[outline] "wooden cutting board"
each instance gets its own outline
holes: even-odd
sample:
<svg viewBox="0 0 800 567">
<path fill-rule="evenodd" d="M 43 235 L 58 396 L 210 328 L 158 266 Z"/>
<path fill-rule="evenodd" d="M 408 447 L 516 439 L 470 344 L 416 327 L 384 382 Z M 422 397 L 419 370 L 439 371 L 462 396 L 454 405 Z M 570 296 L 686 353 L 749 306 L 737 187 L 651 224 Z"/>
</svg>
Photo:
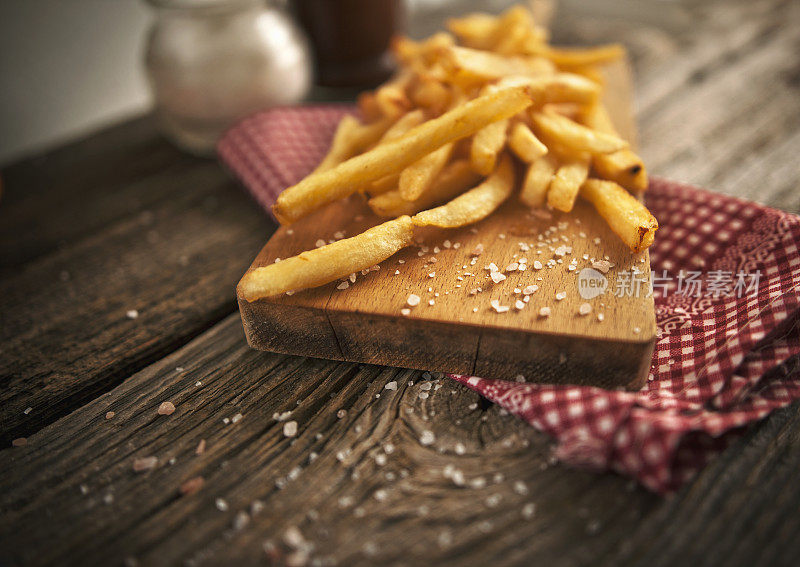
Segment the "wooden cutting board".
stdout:
<svg viewBox="0 0 800 567">
<path fill-rule="evenodd" d="M 290 354 L 507 379 L 523 376 L 526 381 L 637 388 L 646 380 L 656 336 L 654 305 L 646 284 L 629 285 L 631 269 L 636 267 L 644 280 L 649 280 L 650 269 L 648 253 L 631 254 L 589 204 L 579 201 L 571 214 L 531 212 L 513 197 L 499 211 L 474 226 L 451 230 L 429 229 L 418 231 L 424 241 L 393 256 L 343 289 L 337 283 L 250 303 L 238 297 L 246 337 L 253 348 Z M 289 227 L 280 227 L 255 259 L 250 270 L 315 247 L 316 241 L 335 239 L 340 231 L 349 237 L 379 223 L 359 195 L 322 209 Z M 629 67 L 619 64 L 608 69 L 609 110 L 622 135 L 634 140 Z M 606 259 L 613 265 L 607 274 L 580 272 L 592 266 L 592 261 Z M 485 266 L 493 262 L 508 278 L 495 285 Z M 515 309 L 515 300 L 523 300 L 522 290 L 531 284 L 538 287 L 521 310 Z M 529 267 L 524 271 L 504 272 L 507 267 L 525 257 Z M 403 315 L 410 293 L 421 297 L 421 303 Z M 588 299 L 590 284 L 602 286 L 605 278 L 606 292 Z M 491 306 L 492 299 L 511 309 L 500 314 Z M 471 252 L 481 243 L 485 251 L 472 262 Z M 591 313 L 579 314 L 583 303 L 591 305 Z M 541 307 L 550 307 L 550 317 L 540 316 Z M 533 268 L 538 260 L 544 268 Z"/>
</svg>

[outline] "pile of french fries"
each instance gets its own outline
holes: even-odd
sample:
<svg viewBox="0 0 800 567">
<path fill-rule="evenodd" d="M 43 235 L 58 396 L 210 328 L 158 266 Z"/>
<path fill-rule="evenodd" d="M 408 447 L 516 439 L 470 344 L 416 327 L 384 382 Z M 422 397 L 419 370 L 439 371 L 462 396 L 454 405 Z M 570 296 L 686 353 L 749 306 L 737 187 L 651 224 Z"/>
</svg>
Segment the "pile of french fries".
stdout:
<svg viewBox="0 0 800 567">
<path fill-rule="evenodd" d="M 328 283 L 375 265 L 413 242 L 415 226 L 454 228 L 476 223 L 493 212 L 515 192 L 522 205 L 570 212 L 579 196 L 592 203 L 611 228 L 635 253 L 649 247 L 659 224 L 637 197 L 648 185 L 644 163 L 617 134 L 601 101 L 603 85 L 601 66 L 625 56 L 622 47 L 615 45 L 581 50 L 550 47 L 546 30 L 535 25 L 527 9 L 515 6 L 500 16 L 474 14 L 448 21 L 449 33 L 441 32 L 419 43 L 403 37 L 394 41 L 393 52 L 400 65 L 397 75 L 381 86 L 358 97 L 361 120 L 349 115 L 340 121 L 328 154 L 310 175 L 281 194 L 272 209 L 282 224 L 289 224 L 334 201 L 361 192 L 374 213 L 389 220 L 360 234 L 248 272 L 240 285 L 241 295 L 249 301 Z"/>
</svg>

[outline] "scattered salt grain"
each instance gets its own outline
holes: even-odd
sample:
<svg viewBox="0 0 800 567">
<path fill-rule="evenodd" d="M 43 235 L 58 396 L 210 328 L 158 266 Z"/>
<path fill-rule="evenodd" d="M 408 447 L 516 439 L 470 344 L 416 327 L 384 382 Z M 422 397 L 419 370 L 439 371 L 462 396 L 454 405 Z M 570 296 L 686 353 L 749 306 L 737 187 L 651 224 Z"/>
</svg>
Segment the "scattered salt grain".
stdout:
<svg viewBox="0 0 800 567">
<path fill-rule="evenodd" d="M 551 311 L 550 307 L 544 306 L 539 311 L 539 316 L 542 317 L 548 317 L 551 315 Z"/>
<path fill-rule="evenodd" d="M 219 511 L 224 512 L 228 511 L 229 507 L 227 501 L 221 498 L 216 498 L 215 501 L 215 506 Z"/>
<path fill-rule="evenodd" d="M 283 435 L 287 437 L 294 437 L 296 434 L 298 429 L 298 425 L 296 421 L 289 421 L 284 424 L 283 429 Z"/>
<path fill-rule="evenodd" d="M 492 280 L 495 284 L 499 283 L 507 279 L 507 277 L 503 274 L 498 271 L 490 271 L 490 276 Z"/>
<path fill-rule="evenodd" d="M 199 456 L 200 455 L 201 455 L 205 452 L 206 446 L 206 441 L 205 439 L 201 439 L 198 443 L 198 444 L 195 450 L 195 454 Z"/>
<path fill-rule="evenodd" d="M 326 242 L 322 239 L 318 239 L 315 244 L 316 247 L 318 248 L 326 245 Z"/>
<path fill-rule="evenodd" d="M 604 320 L 604 314 L 602 313 L 598 313 L 597 316 L 597 320 L 601 322 Z"/>
<path fill-rule="evenodd" d="M 400 311 L 403 316 L 407 316 L 410 315 L 411 311 L 409 308 L 402 308 Z"/>
<path fill-rule="evenodd" d="M 144 472 L 152 469 L 156 467 L 158 463 L 158 458 L 154 456 L 149 456 L 151 457 L 146 457 L 134 459 L 133 464 L 133 468 L 134 472 Z"/>
<path fill-rule="evenodd" d="M 347 411 L 345 409 L 341 409 L 337 411 L 337 417 L 338 419 L 342 419 L 347 415 Z"/>
<path fill-rule="evenodd" d="M 236 413 L 231 419 L 231 423 L 235 424 L 240 421 L 243 417 L 244 416 L 240 413 Z"/>
<path fill-rule="evenodd" d="M 436 274 L 435 272 L 432 272 L 428 274 L 429 279 L 430 278 L 434 278 Z"/>
<path fill-rule="evenodd" d="M 434 299 L 430 299 L 428 303 L 431 306 L 435 305 L 435 301 Z"/>
<path fill-rule="evenodd" d="M 561 291 L 563 292 L 557 292 L 555 295 L 555 299 L 559 301 L 560 301 L 566 298 L 567 295 L 565 291 Z"/>
<path fill-rule="evenodd" d="M 641 328 L 639 327 L 635 327 L 634 326 L 633 331 L 635 334 L 639 334 L 641 332 Z"/>
<path fill-rule="evenodd" d="M 525 307 L 526 303 L 520 300 L 516 300 L 515 304 L 514 305 L 515 309 L 520 310 L 521 310 Z"/>
<path fill-rule="evenodd" d="M 172 402 L 168 401 L 161 403 L 157 411 L 158 415 L 170 415 L 174 412 L 176 408 Z"/>
<path fill-rule="evenodd" d="M 132 309 L 133 310 L 128 310 L 126 313 L 126 317 L 133 320 L 134 319 L 138 318 L 139 314 L 138 310 Z"/>
<path fill-rule="evenodd" d="M 433 432 L 429 430 L 422 431 L 419 441 L 423 446 L 427 446 L 432 445 L 435 441 L 435 436 Z"/>
<path fill-rule="evenodd" d="M 115 412 L 111 411 L 110 411 L 105 414 L 105 419 L 110 420 L 108 419 L 112 419 L 115 415 Z"/>
<path fill-rule="evenodd" d="M 522 291 L 523 295 L 531 295 L 537 291 L 538 290 L 538 286 L 534 284 L 533 285 L 529 285 L 525 287 Z"/>
<path fill-rule="evenodd" d="M 506 272 L 510 272 L 517 271 L 519 267 L 519 263 L 517 262 L 513 262 L 507 266 L 505 270 Z"/>
<path fill-rule="evenodd" d="M 420 297 L 415 294 L 410 294 L 407 299 L 407 304 L 412 307 L 419 305 L 420 301 Z"/>
<path fill-rule="evenodd" d="M 340 290 L 344 290 L 348 289 L 350 285 L 348 281 L 342 281 L 337 285 L 337 289 Z"/>
<path fill-rule="evenodd" d="M 385 389 L 389 390 L 396 391 L 398 385 L 396 381 L 391 381 L 385 385 Z"/>
<path fill-rule="evenodd" d="M 490 304 L 493 309 L 498 313 L 504 313 L 510 310 L 510 307 L 501 305 L 500 304 L 499 300 L 495 299 L 490 301 Z"/>
<path fill-rule="evenodd" d="M 592 267 L 597 270 L 605 274 L 606 274 L 613 265 L 612 263 L 606 260 L 598 260 L 593 262 L 592 263 Z"/>
<path fill-rule="evenodd" d="M 589 314 L 592 310 L 592 306 L 587 301 L 579 306 L 579 310 L 578 311 L 580 315 L 584 316 Z"/>
<path fill-rule="evenodd" d="M 188 479 L 181 484 L 179 488 L 179 492 L 183 495 L 190 495 L 195 493 L 199 491 L 203 486 L 205 481 L 202 476 L 199 476 Z"/>
<path fill-rule="evenodd" d="M 534 269 L 539 270 L 540 270 L 544 267 L 543 266 L 541 262 L 537 260 L 536 259 L 533 263 L 533 265 Z"/>
<path fill-rule="evenodd" d="M 523 506 L 521 513 L 523 518 L 527 520 L 531 519 L 535 513 L 536 507 L 534 503 L 528 503 Z"/>
</svg>

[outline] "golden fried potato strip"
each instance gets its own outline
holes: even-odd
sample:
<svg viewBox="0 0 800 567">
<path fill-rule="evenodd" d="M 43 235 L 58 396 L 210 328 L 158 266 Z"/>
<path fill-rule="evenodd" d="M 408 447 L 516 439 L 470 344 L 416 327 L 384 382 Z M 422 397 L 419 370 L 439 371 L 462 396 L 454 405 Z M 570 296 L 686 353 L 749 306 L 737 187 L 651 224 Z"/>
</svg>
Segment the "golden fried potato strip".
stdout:
<svg viewBox="0 0 800 567">
<path fill-rule="evenodd" d="M 527 125 L 522 122 L 516 122 L 512 128 L 508 141 L 510 149 L 524 162 L 529 164 L 548 153 L 548 147 L 536 137 Z"/>
<path fill-rule="evenodd" d="M 313 172 L 322 172 L 328 170 L 368 147 L 380 138 L 392 124 L 393 119 L 385 118 L 371 124 L 361 124 L 354 116 L 348 115 L 342 118 L 334 135 L 329 151 Z"/>
<path fill-rule="evenodd" d="M 636 153 L 629 149 L 624 149 L 608 154 L 594 155 L 592 161 L 593 167 L 599 176 L 613 181 L 634 192 L 642 192 L 646 190 L 649 184 L 647 172 L 643 161 Z M 588 126 L 600 132 L 617 135 L 616 131 L 605 107 L 598 103 L 587 106 L 581 114 L 581 121 Z"/>
<path fill-rule="evenodd" d="M 412 201 L 418 198 L 427 191 L 449 160 L 453 150 L 454 144 L 448 143 L 423 157 L 403 170 L 400 175 L 398 183 L 399 192 L 404 199 Z"/>
<path fill-rule="evenodd" d="M 319 286 L 368 268 L 388 258 L 411 243 L 413 238 L 413 225 L 409 216 L 403 216 L 372 228 L 358 235 L 332 243 L 248 272 L 242 279 L 238 286 L 239 295 L 249 302 L 295 290 Z"/>
<path fill-rule="evenodd" d="M 568 147 L 575 151 L 584 151 L 596 154 L 605 154 L 614 152 L 628 147 L 628 143 L 620 138 L 609 134 L 602 133 L 577 123 L 570 119 L 554 112 L 532 112 L 531 119 L 536 131 L 546 139 L 551 140 Z"/>
<path fill-rule="evenodd" d="M 416 200 L 410 201 L 403 199 L 398 190 L 392 190 L 371 198 L 368 203 L 373 212 L 378 216 L 392 218 L 402 215 L 411 215 L 453 198 L 468 188 L 476 185 L 481 181 L 481 176 L 473 171 L 468 160 L 462 159 L 451 162 L 445 167 L 428 190 Z"/>
<path fill-rule="evenodd" d="M 530 87 L 521 86 L 504 89 L 478 97 L 414 128 L 400 138 L 381 144 L 366 152 L 350 159 L 325 172 L 313 173 L 295 185 L 283 191 L 273 207 L 274 214 L 284 224 L 293 222 L 326 204 L 354 193 L 367 183 L 399 171 L 440 147 L 456 140 L 469 136 L 490 123 L 508 118 L 527 108 L 532 103 Z"/>
<path fill-rule="evenodd" d="M 435 226 L 443 228 L 454 228 L 474 223 L 486 217 L 499 207 L 509 196 L 513 190 L 515 182 L 514 166 L 509 156 L 505 155 L 501 158 L 496 171 L 481 184 L 455 198 L 446 204 L 436 208 L 420 212 L 412 217 L 412 222 L 418 226 Z"/>
<path fill-rule="evenodd" d="M 470 161 L 474 170 L 481 175 L 488 175 L 495 170 L 498 155 L 502 150 L 506 143 L 506 135 L 508 128 L 509 120 L 503 120 L 488 125 L 479 131 L 473 136 L 470 151 Z"/>
<path fill-rule="evenodd" d="M 547 199 L 548 205 L 555 209 L 566 212 L 571 211 L 581 186 L 586 180 L 588 176 L 590 164 L 590 159 L 587 154 L 583 158 L 574 160 L 562 161 L 562 165 L 558 168 L 551 182 L 547 195 Z"/>
<path fill-rule="evenodd" d="M 530 207 L 539 207 L 543 206 L 546 200 L 548 190 L 557 169 L 557 165 L 555 158 L 552 154 L 547 154 L 532 162 L 527 170 L 519 197 L 520 201 L 524 204 Z"/>
<path fill-rule="evenodd" d="M 604 218 L 615 234 L 634 252 L 639 252 L 646 249 L 652 244 L 658 225 L 657 220 L 643 204 L 617 183 L 610 181 L 591 178 L 581 186 L 580 195 L 594 205 L 600 215 Z"/>
<path fill-rule="evenodd" d="M 499 79 L 510 76 L 525 76 L 532 77 L 553 75 L 556 69 L 549 60 L 539 57 L 505 56 L 490 52 L 454 46 L 442 51 L 443 63 L 451 76 L 451 80 L 458 84 L 469 85 L 478 84 Z"/>
</svg>

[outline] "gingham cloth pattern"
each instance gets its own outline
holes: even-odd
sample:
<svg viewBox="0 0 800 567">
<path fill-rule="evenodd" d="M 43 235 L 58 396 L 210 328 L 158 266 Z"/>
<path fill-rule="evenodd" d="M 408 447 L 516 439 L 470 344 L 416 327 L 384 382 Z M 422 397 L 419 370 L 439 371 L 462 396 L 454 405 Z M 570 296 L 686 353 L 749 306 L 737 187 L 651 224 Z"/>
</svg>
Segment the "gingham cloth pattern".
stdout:
<svg viewBox="0 0 800 567">
<path fill-rule="evenodd" d="M 656 310 L 659 333 L 648 382 L 640 392 L 612 391 L 590 387 L 539 385 L 465 376 L 451 376 L 556 439 L 555 454 L 564 463 L 598 470 L 613 470 L 636 479 L 652 491 L 667 493 L 676 490 L 742 431 L 743 427 L 800 397 L 800 218 L 752 203 L 661 179 L 654 179 L 645 199 L 661 225 L 651 252 Z M 228 132 L 218 145 L 221 158 L 268 211 L 280 191 L 309 172 L 324 155 L 339 118 L 349 110 L 347 106 L 313 106 L 272 110 L 252 116 Z M 699 272 L 704 287 L 697 292 L 686 285 L 678 294 L 678 280 L 687 285 L 693 271 Z M 756 273 L 761 275 L 757 285 L 732 291 L 749 276 L 751 286 Z M 720 274 L 731 274 L 727 287 L 719 285 Z"/>
</svg>

